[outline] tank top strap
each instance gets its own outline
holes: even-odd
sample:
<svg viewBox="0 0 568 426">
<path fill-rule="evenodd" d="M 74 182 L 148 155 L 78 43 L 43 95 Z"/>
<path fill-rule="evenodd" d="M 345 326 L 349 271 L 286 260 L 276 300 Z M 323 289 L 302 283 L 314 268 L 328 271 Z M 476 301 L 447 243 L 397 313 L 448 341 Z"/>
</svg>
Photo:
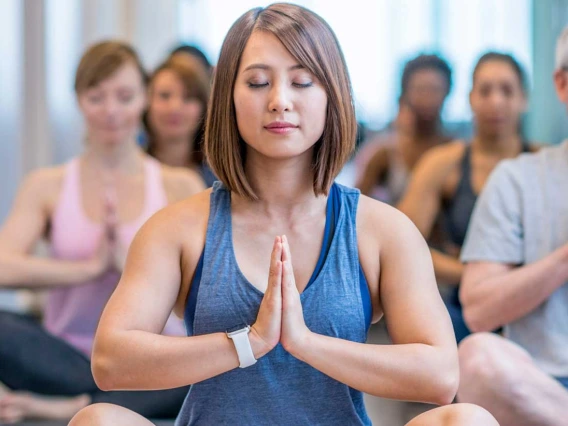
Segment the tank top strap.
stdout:
<svg viewBox="0 0 568 426">
<path fill-rule="evenodd" d="M 473 190 L 471 182 L 472 167 L 471 162 L 471 145 L 470 143 L 465 146 L 463 157 L 462 157 L 460 165 L 461 175 L 458 186 L 456 191 L 456 195 L 462 192 L 469 192 L 473 193 Z"/>
<path fill-rule="evenodd" d="M 68 161 L 64 166 L 64 174 L 60 191 L 59 197 L 51 218 L 52 224 L 57 223 L 64 215 L 66 221 L 69 216 L 71 211 L 73 217 L 77 220 L 83 219 L 85 215 L 81 207 L 82 203 L 80 187 L 80 169 L 79 158 L 75 157 Z"/>
<path fill-rule="evenodd" d="M 145 211 L 155 211 L 167 205 L 168 201 L 167 195 L 164 186 L 161 165 L 158 161 L 153 158 L 146 158 L 144 162 L 145 182 Z"/>
</svg>

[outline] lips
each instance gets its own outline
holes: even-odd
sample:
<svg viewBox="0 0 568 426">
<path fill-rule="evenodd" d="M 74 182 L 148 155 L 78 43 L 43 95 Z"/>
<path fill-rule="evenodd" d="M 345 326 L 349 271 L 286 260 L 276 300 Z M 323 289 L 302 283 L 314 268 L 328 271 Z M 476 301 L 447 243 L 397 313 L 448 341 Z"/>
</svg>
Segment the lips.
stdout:
<svg viewBox="0 0 568 426">
<path fill-rule="evenodd" d="M 275 121 L 264 127 L 269 130 L 284 129 L 290 129 L 297 128 L 298 126 L 288 122 L 280 121 Z"/>
</svg>

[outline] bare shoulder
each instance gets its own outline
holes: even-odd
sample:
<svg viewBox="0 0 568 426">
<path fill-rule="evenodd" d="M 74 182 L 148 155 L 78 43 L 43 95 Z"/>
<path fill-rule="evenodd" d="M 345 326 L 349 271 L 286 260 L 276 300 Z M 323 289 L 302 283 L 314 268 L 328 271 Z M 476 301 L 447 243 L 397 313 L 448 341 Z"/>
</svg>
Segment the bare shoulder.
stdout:
<svg viewBox="0 0 568 426">
<path fill-rule="evenodd" d="M 143 227 L 145 233 L 168 235 L 175 239 L 179 236 L 195 235 L 197 233 L 206 228 L 209 212 L 209 202 L 211 190 L 209 189 L 198 193 L 182 200 L 175 202 L 156 212 L 146 223 Z"/>
<path fill-rule="evenodd" d="M 426 152 L 420 161 L 424 165 L 434 168 L 443 168 L 443 169 L 457 165 L 463 156 L 467 145 L 463 140 L 453 140 L 453 141 L 432 148 Z"/>
<path fill-rule="evenodd" d="M 40 203 L 54 204 L 60 191 L 66 170 L 65 164 L 60 166 L 41 168 L 30 172 L 24 179 L 20 187 L 20 193 L 24 196 L 29 197 Z"/>
<path fill-rule="evenodd" d="M 424 240 L 422 236 L 414 224 L 405 214 L 393 207 L 387 204 L 363 195 L 360 195 L 357 220 L 357 228 L 358 238 L 371 239 L 374 241 L 368 241 L 369 245 L 375 246 L 379 251 L 391 242 L 407 239 L 407 242 Z"/>
<path fill-rule="evenodd" d="M 460 140 L 456 140 L 446 144 L 434 147 L 427 151 L 420 160 L 417 165 L 413 174 L 414 179 L 422 182 L 421 186 L 426 183 L 435 185 L 437 187 L 443 184 L 449 174 L 456 170 L 459 165 L 467 146 L 465 142 Z"/>
<path fill-rule="evenodd" d="M 170 202 L 175 202 L 184 199 L 204 190 L 205 188 L 205 184 L 202 179 L 196 171 L 186 168 L 166 166 L 162 164 L 161 169 L 164 186 Z"/>
</svg>

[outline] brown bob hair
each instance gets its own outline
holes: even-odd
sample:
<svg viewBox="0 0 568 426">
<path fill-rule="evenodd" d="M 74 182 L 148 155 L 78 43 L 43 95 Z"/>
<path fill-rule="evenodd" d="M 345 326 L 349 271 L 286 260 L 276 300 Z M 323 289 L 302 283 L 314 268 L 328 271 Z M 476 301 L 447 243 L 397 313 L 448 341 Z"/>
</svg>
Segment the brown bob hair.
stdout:
<svg viewBox="0 0 568 426">
<path fill-rule="evenodd" d="M 191 165 L 200 166 L 204 160 L 202 146 L 205 130 L 205 121 L 211 88 L 210 77 L 207 69 L 196 59 L 189 57 L 170 57 L 155 70 L 150 77 L 149 82 L 149 90 L 153 90 L 153 82 L 160 73 L 164 71 L 171 71 L 179 78 L 188 97 L 196 98 L 202 106 L 203 110 L 202 116 L 200 122 L 192 139 L 187 141 L 192 145 L 193 149 L 188 160 Z M 147 153 L 152 156 L 155 156 L 156 141 L 156 136 L 149 119 L 151 112 L 151 97 L 150 97 L 147 110 L 143 117 L 143 122 L 148 138 Z"/>
<path fill-rule="evenodd" d="M 86 90 L 96 86 L 109 77 L 125 64 L 129 62 L 133 63 L 139 71 L 145 86 L 147 83 L 147 76 L 143 66 L 135 50 L 129 45 L 119 41 L 110 40 L 97 43 L 89 47 L 83 55 L 77 68 L 74 86 L 76 94 L 80 94 Z"/>
<path fill-rule="evenodd" d="M 233 96 L 233 92 L 241 57 L 248 40 L 254 31 L 264 31 L 275 35 L 295 59 L 318 79 L 326 91 L 327 99 L 326 123 L 322 136 L 315 145 L 312 163 L 314 174 L 313 188 L 316 195 L 327 194 L 334 179 L 348 159 L 354 148 L 356 136 L 356 123 L 351 85 L 344 57 L 335 35 L 330 27 L 321 17 L 301 6 L 277 2 L 265 8 L 255 8 L 242 15 L 231 27 L 223 43 L 215 74 L 205 134 L 205 151 L 208 162 L 214 173 L 228 189 L 244 197 L 254 200 L 258 199 L 245 175 L 246 145 L 238 133 Z"/>
</svg>

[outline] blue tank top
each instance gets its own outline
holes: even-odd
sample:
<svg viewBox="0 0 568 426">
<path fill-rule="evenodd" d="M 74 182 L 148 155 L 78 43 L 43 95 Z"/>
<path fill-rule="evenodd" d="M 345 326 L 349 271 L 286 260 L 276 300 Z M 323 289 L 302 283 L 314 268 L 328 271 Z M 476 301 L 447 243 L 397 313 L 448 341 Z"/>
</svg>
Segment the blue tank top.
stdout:
<svg viewBox="0 0 568 426">
<path fill-rule="evenodd" d="M 254 365 L 245 369 L 238 368 L 204 381 L 192 385 L 176 422 L 176 426 L 223 424 L 248 425 L 268 424 L 275 425 L 371 425 L 364 406 L 362 393 L 331 378 L 290 355 L 280 344 Z M 322 251 L 313 275 L 301 296 L 305 323 L 315 333 L 363 343 L 371 321 L 371 305 L 369 291 L 359 263 L 355 220 L 360 191 L 334 184 L 329 193 Z M 210 212 L 204 251 L 197 267 L 186 306 L 185 321 L 189 335 L 201 335 L 225 331 L 241 324 L 253 324 L 256 318 L 263 294 L 246 279 L 237 265 L 232 240 L 230 192 L 218 182 L 213 186 L 210 203 Z"/>
</svg>

